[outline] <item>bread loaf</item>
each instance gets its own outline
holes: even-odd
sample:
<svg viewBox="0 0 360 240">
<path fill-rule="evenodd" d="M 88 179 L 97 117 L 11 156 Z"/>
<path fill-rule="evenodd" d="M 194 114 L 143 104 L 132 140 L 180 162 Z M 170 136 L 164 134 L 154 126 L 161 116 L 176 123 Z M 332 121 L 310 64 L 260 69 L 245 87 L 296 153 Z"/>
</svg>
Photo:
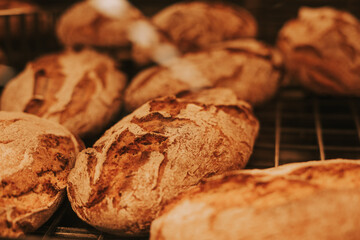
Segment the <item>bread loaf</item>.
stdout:
<svg viewBox="0 0 360 240">
<path fill-rule="evenodd" d="M 245 39 L 247 40 L 239 40 L 222 43 L 206 51 L 185 54 L 184 56 L 171 61 L 167 64 L 162 66 L 157 66 L 146 69 L 133 78 L 125 92 L 125 107 L 129 110 L 133 110 L 147 101 L 151 99 L 169 94 L 176 94 L 182 91 L 187 90 L 201 89 L 207 87 L 227 87 L 232 89 L 239 98 L 247 101 L 253 104 L 258 104 L 267 100 L 273 96 L 281 83 L 282 69 L 282 59 L 279 52 L 264 44 L 255 40 Z"/>
<path fill-rule="evenodd" d="M 87 0 L 73 5 L 60 18 L 57 28 L 57 36 L 64 45 L 69 46 L 83 45 L 97 47 L 98 50 L 104 51 L 111 55 L 118 60 L 127 60 L 131 58 L 140 64 L 146 64 L 152 61 L 161 62 L 178 54 L 177 50 L 171 42 L 159 31 L 151 24 L 150 20 L 145 17 L 142 12 L 125 0 Z"/>
<path fill-rule="evenodd" d="M 349 13 L 328 7 L 316 8 L 315 9 L 304 7 L 299 10 L 298 18 L 291 20 L 285 24 L 279 32 L 277 44 L 284 56 L 286 67 L 290 75 L 298 80 L 305 87 L 319 94 L 346 95 L 360 96 L 360 26 L 360 22 L 353 16 Z"/>
<path fill-rule="evenodd" d="M 22 113 L 13 113 L 1 111 L 0 116 L 0 232 L 0 236 L 5 237 L 17 237 L 27 232 L 34 231 L 49 219 L 59 205 L 64 196 L 68 173 L 74 164 L 77 153 L 83 148 L 81 141 L 77 140 L 67 129 L 57 123 L 28 114 Z"/>
<path fill-rule="evenodd" d="M 358 239 L 360 232 L 359 224 L 360 220 L 360 177 L 360 161 L 337 159 L 338 160 L 316 161 L 284 165 L 277 168 L 262 170 L 248 170 L 232 172 L 206 180 L 169 203 L 163 210 L 160 215 L 151 225 L 151 239 L 171 240 L 184 239 L 190 240 L 213 239 L 230 239 L 245 240 L 249 239 L 258 240 L 262 239 L 303 240 L 317 239 L 322 240 L 349 239 Z"/>
<path fill-rule="evenodd" d="M 124 75 L 116 69 L 114 62 L 108 57 L 85 48 L 84 50 L 77 52 L 71 50 L 62 53 L 46 55 L 28 64 L 26 69 L 8 83 L 3 92 L 1 99 L 1 109 L 8 111 L 21 111 L 34 114 L 60 123 L 73 132 L 78 134 L 83 137 L 100 133 L 106 127 L 119 111 L 122 103 L 122 91 L 125 86 L 126 79 Z"/>
<path fill-rule="evenodd" d="M 258 130 L 258 121 L 252 114 L 251 108 L 247 103 L 237 100 L 235 94 L 226 89 L 211 90 L 208 94 L 213 94 L 215 90 L 218 96 L 224 96 L 226 103 L 209 96 L 207 101 L 206 92 L 198 95 L 202 97 L 198 102 L 195 95 L 191 98 L 188 94 L 186 99 L 177 98 L 169 96 L 149 101 L 131 114 L 124 118 L 106 132 L 92 147 L 85 150 L 79 154 L 74 168 L 69 175 L 68 196 L 73 209 L 82 220 L 101 230 L 115 234 L 143 234 L 149 231 L 150 223 L 156 216 L 162 205 L 172 198 L 191 186 L 195 185 L 202 179 L 229 170 L 242 168 L 246 164 L 251 153 Z"/>
<path fill-rule="evenodd" d="M 172 42 L 175 43 L 179 50 L 184 53 L 196 51 L 207 48 L 212 44 L 245 37 L 255 37 L 257 33 L 257 23 L 253 16 L 246 10 L 238 6 L 222 3 L 191 1 L 193 2 L 182 2 L 171 5 L 167 7 L 153 16 L 152 21 L 161 31 L 165 32 Z"/>
<path fill-rule="evenodd" d="M 70 7 L 60 18 L 57 27 L 57 36 L 64 45 L 71 46 L 75 45 L 98 46 L 121 46 L 123 47 L 130 46 L 130 40 L 129 42 L 127 27 L 134 21 L 144 18 L 143 14 L 137 9 L 133 7 L 125 1 L 117 1 L 117 4 L 106 7 L 106 3 L 109 3 L 109 1 L 104 0 L 105 5 L 99 4 L 100 1 L 93 1 L 90 0 L 77 3 Z"/>
</svg>

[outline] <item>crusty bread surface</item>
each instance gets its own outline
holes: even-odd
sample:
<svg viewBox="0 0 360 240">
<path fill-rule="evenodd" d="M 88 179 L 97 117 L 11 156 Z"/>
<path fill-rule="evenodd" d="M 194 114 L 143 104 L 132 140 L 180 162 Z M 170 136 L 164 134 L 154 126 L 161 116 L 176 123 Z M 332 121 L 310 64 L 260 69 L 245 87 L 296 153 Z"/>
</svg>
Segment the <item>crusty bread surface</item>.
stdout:
<svg viewBox="0 0 360 240">
<path fill-rule="evenodd" d="M 101 54 L 89 49 L 84 49 L 77 52 L 70 50 L 56 54 L 50 54 L 39 58 L 27 64 L 26 69 L 9 82 L 5 87 L 1 97 L 1 110 L 10 111 L 21 111 L 34 114 L 38 116 L 58 122 L 82 137 L 93 136 L 103 131 L 106 126 L 114 119 L 119 112 L 122 104 L 123 89 L 125 88 L 126 78 L 116 67 L 114 61 L 105 55 Z"/>
<path fill-rule="evenodd" d="M 74 136 L 64 127 L 57 123 L 28 114 L 24 113 L 17 113 L 0 111 L 0 196 L 0 236 L 5 237 L 17 237 L 22 235 L 27 232 L 34 231 L 49 219 L 55 211 L 63 199 L 67 182 L 67 177 L 71 169 L 74 165 L 77 153 L 82 150 L 83 146 L 82 142 Z"/>
<path fill-rule="evenodd" d="M 169 62 L 165 65 L 152 67 L 144 70 L 134 77 L 125 92 L 125 107 L 129 110 L 133 110 L 149 100 L 170 94 L 176 94 L 182 91 L 189 90 L 194 90 L 209 87 L 227 87 L 233 90 L 240 99 L 250 102 L 252 104 L 259 104 L 269 99 L 274 95 L 281 83 L 282 75 L 282 57 L 278 51 L 258 41 L 251 39 L 242 39 L 221 43 L 208 50 L 199 52 L 186 54 L 182 57 L 176 58 Z"/>
<path fill-rule="evenodd" d="M 158 218 L 153 221 L 151 228 L 151 240 L 182 239 L 194 240 L 209 239 L 252 239 L 256 240 L 265 239 L 303 240 L 318 239 L 330 240 L 341 239 L 358 239 L 360 232 L 359 224 L 360 218 L 360 177 L 360 160 L 351 160 L 338 159 L 334 160 L 317 161 L 289 164 L 274 168 L 263 170 L 243 170 L 231 172 L 202 181 L 202 183 L 172 200 L 161 212 Z"/>
<path fill-rule="evenodd" d="M 254 17 L 246 10 L 238 6 L 217 2 L 207 2 L 193 1 L 191 2 L 182 2 L 171 5 L 165 8 L 153 16 L 152 21 L 161 31 L 165 32 L 172 42 L 174 42 L 181 52 L 185 53 L 205 49 L 215 43 L 246 37 L 255 37 L 257 33 L 257 23 Z"/>
<path fill-rule="evenodd" d="M 290 77 L 294 78 L 300 82 L 303 86 L 318 94 L 345 95 L 360 96 L 360 59 L 359 55 L 360 51 L 360 21 L 347 12 L 328 7 L 314 8 L 303 7 L 299 9 L 298 17 L 285 23 L 279 32 L 278 36 L 277 45 L 283 54 L 286 67 Z"/>
<path fill-rule="evenodd" d="M 234 93 L 227 89 L 211 89 L 193 96 L 185 94 L 183 99 L 171 96 L 155 99 L 148 102 L 110 128 L 92 147 L 81 152 L 78 157 L 74 168 L 69 175 L 68 196 L 73 209 L 81 219 L 99 229 L 115 234 L 143 234 L 149 231 L 150 224 L 157 214 L 163 204 L 191 186 L 196 185 L 201 179 L 230 170 L 242 168 L 248 160 L 258 131 L 258 122 L 252 113 L 251 107 L 245 102 L 239 101 Z M 224 97 L 220 99 L 213 98 L 214 94 Z"/>
</svg>

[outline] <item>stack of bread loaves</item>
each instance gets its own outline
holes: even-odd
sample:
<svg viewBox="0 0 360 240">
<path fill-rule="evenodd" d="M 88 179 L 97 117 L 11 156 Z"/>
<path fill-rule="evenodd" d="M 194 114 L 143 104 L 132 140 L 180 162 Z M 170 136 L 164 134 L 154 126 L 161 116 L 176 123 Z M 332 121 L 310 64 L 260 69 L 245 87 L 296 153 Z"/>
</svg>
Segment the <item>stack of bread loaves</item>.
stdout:
<svg viewBox="0 0 360 240">
<path fill-rule="evenodd" d="M 350 160 L 298 163 L 265 170 L 240 170 L 248 163 L 259 129 L 259 123 L 253 113 L 252 106 L 264 103 L 274 96 L 281 85 L 285 72 L 294 76 L 310 89 L 320 93 L 360 95 L 359 72 L 359 21 L 347 13 L 328 8 L 313 9 L 305 8 L 300 10 L 298 19 L 286 23 L 279 34 L 277 45 L 280 50 L 254 39 L 257 33 L 257 21 L 248 11 L 237 6 L 220 3 L 195 2 L 178 3 L 163 10 L 150 19 L 126 0 L 87 0 L 74 4 L 59 18 L 56 33 L 65 50 L 40 57 L 28 63 L 25 69 L 5 86 L 1 97 L 0 128 L 0 236 L 13 237 L 35 230 L 49 218 L 61 202 L 65 186 L 73 210 L 82 220 L 100 230 L 117 235 L 148 235 L 151 227 L 150 239 L 355 239 L 359 236 L 360 208 L 359 178 L 360 162 Z M 142 70 L 126 87 L 126 78 L 116 61 L 127 57 L 140 64 L 152 62 L 158 65 Z M 94 145 L 82 150 L 83 145 L 76 135 L 86 140 L 97 138 Z M 130 114 L 119 120 L 122 104 Z M 97 52 L 105 50 L 116 54 L 107 55 Z"/>
</svg>

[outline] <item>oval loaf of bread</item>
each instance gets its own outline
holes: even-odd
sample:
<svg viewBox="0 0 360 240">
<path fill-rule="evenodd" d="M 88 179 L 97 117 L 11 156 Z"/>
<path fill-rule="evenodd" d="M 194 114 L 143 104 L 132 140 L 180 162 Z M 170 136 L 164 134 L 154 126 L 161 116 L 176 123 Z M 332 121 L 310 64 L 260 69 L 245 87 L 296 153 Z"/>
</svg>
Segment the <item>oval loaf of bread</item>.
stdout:
<svg viewBox="0 0 360 240">
<path fill-rule="evenodd" d="M 194 1 L 190 2 L 182 2 L 174 4 L 165 8 L 152 17 L 152 21 L 157 28 L 164 32 L 178 47 L 182 53 L 197 51 L 208 48 L 212 44 L 244 37 L 255 37 L 257 33 L 257 23 L 254 17 L 245 9 L 238 6 L 217 2 L 209 2 Z"/>
<path fill-rule="evenodd" d="M 68 175 L 75 162 L 76 155 L 82 150 L 83 146 L 82 142 L 77 140 L 66 128 L 56 123 L 30 114 L 22 113 L 14 113 L 1 111 L 0 116 L 0 232 L 0 236 L 5 237 L 17 237 L 27 232 L 34 231 L 49 219 L 59 205 L 64 196 Z"/>
<path fill-rule="evenodd" d="M 281 167 L 263 170 L 252 170 L 236 171 L 208 179 L 197 186 L 179 196 L 168 204 L 163 210 L 158 218 L 154 220 L 151 226 L 151 240 L 196 240 L 209 239 L 226 240 L 230 239 L 239 240 L 279 240 L 310 240 L 314 239 L 325 240 L 336 240 L 341 239 L 354 240 L 360 237 L 360 160 L 338 160 L 316 161 L 283 165 Z"/>
<path fill-rule="evenodd" d="M 253 115 L 250 106 L 246 103 L 238 100 L 232 92 L 226 89 L 213 90 L 193 96 L 188 95 L 183 99 L 169 96 L 149 101 L 131 114 L 124 118 L 106 132 L 92 147 L 81 152 L 78 156 L 76 164 L 69 176 L 68 191 L 68 196 L 73 209 L 81 219 L 101 230 L 116 234 L 140 234 L 148 232 L 152 221 L 164 203 L 190 187 L 197 184 L 201 179 L 233 169 L 240 169 L 246 164 L 251 153 L 258 130 L 258 121 Z M 207 94 L 223 96 L 224 101 L 206 97 Z"/>
<path fill-rule="evenodd" d="M 114 47 L 115 46 L 121 47 L 130 46 L 130 42 L 128 34 L 128 27 L 133 22 L 145 18 L 140 11 L 125 1 L 118 1 L 118 5 L 114 0 L 111 6 L 111 2 L 104 0 L 86 0 L 75 4 L 68 9 L 60 18 L 57 27 L 57 35 L 59 39 L 64 45 L 69 46 L 79 45 L 92 46 Z M 107 2 L 112 8 L 107 7 L 106 1 Z M 106 4 L 100 4 L 102 1 Z"/>
<path fill-rule="evenodd" d="M 291 76 L 298 80 L 305 87 L 319 94 L 346 95 L 360 96 L 360 21 L 347 12 L 338 10 L 329 7 L 313 8 L 304 7 L 299 9 L 298 18 L 286 22 L 280 31 L 278 37 L 277 45 L 282 52 L 285 60 L 286 67 Z"/>
<path fill-rule="evenodd" d="M 66 127 L 71 131 L 83 137 L 100 133 L 113 119 L 120 110 L 122 101 L 122 91 L 125 87 L 126 79 L 124 75 L 116 69 L 114 61 L 105 55 L 100 54 L 92 50 L 86 49 L 76 52 L 71 50 L 62 53 L 46 55 L 28 64 L 25 70 L 13 79 L 6 85 L 1 98 L 1 110 L 10 111 L 21 111 L 29 113 L 58 122 Z"/>
<path fill-rule="evenodd" d="M 246 39 L 222 43 L 206 51 L 185 54 L 184 56 L 168 62 L 166 66 L 157 66 L 146 69 L 138 74 L 131 82 L 125 92 L 125 107 L 129 110 L 133 110 L 149 100 L 170 94 L 176 94 L 182 91 L 187 90 L 201 89 L 207 87 L 227 87 L 232 89 L 237 95 L 239 99 L 245 100 L 253 104 L 260 103 L 272 97 L 280 85 L 282 73 L 282 59 L 279 52 L 262 43 L 255 40 Z"/>
<path fill-rule="evenodd" d="M 146 64 L 152 61 L 158 62 L 165 61 L 166 59 L 178 54 L 175 46 L 168 40 L 166 36 L 153 25 L 149 19 L 144 16 L 140 10 L 125 0 L 87 0 L 75 4 L 71 7 L 60 17 L 57 29 L 57 36 L 64 45 L 69 46 L 91 46 L 103 52 L 107 53 L 118 60 L 126 60 L 130 58 L 134 59 L 138 64 Z"/>
</svg>

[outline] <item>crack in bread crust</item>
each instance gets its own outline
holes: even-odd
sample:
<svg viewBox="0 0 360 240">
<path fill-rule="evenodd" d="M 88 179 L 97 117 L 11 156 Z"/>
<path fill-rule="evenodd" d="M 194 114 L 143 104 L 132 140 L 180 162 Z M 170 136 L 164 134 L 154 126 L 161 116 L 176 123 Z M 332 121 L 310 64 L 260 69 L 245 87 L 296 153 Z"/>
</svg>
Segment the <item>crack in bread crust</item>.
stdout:
<svg viewBox="0 0 360 240">
<path fill-rule="evenodd" d="M 76 155 L 82 147 L 79 141 L 67 130 L 59 124 L 28 114 L 22 113 L 0 112 L 0 142 L 1 167 L 0 178 L 0 236 L 7 237 L 18 237 L 29 231 L 33 231 L 43 224 L 55 211 L 63 198 L 65 188 L 68 175 L 74 164 Z"/>
<path fill-rule="evenodd" d="M 195 96 L 187 95 L 188 99 L 176 98 L 172 96 L 160 98 L 150 101 L 120 121 L 111 128 L 90 148 L 80 153 L 78 157 L 77 164 L 70 174 L 68 188 L 68 196 L 74 210 L 80 218 L 92 225 L 104 231 L 121 234 L 126 233 L 144 233 L 148 231 L 150 224 L 162 206 L 173 197 L 190 187 L 197 184 L 201 179 L 229 170 L 237 169 L 243 167 L 250 156 L 258 128 L 258 123 L 249 105 L 238 100 L 233 92 L 228 90 L 214 92 L 220 94 L 225 93 L 225 98 L 217 99 L 215 104 L 206 104 L 206 99 L 213 95 L 213 90 Z"/>
</svg>

